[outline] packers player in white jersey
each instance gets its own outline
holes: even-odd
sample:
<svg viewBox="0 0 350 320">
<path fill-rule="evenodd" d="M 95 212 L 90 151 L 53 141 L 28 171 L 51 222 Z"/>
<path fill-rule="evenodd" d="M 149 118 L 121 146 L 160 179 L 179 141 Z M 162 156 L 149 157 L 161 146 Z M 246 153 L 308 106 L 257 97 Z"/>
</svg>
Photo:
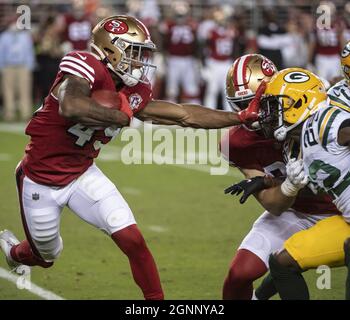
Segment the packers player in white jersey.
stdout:
<svg viewBox="0 0 350 320">
<path fill-rule="evenodd" d="M 341 66 L 343 73 L 344 77 L 345 78 L 338 82 L 329 89 L 327 93 L 329 98 L 329 102 L 333 105 L 337 106 L 350 112 L 350 42 L 348 42 L 343 49 L 341 53 Z"/>
<path fill-rule="evenodd" d="M 289 142 L 300 140 L 301 152 L 304 164 L 304 169 L 309 178 L 309 182 L 316 191 L 320 190 L 329 194 L 332 198 L 334 203 L 342 214 L 326 218 L 307 230 L 296 233 L 285 242 L 283 250 L 270 256 L 269 263 L 271 275 L 281 299 L 309 299 L 308 288 L 302 275 L 303 271 L 323 265 L 333 267 L 346 265 L 350 269 L 350 206 L 350 106 L 344 99 L 347 87 L 333 87 L 330 91 L 330 96 L 328 100 L 322 81 L 315 74 L 300 68 L 290 68 L 281 71 L 272 78 L 268 84 L 263 98 L 260 103 L 261 112 L 260 117 L 260 124 L 266 137 Z M 350 277 L 346 282 L 346 298 L 350 300 Z"/>
</svg>

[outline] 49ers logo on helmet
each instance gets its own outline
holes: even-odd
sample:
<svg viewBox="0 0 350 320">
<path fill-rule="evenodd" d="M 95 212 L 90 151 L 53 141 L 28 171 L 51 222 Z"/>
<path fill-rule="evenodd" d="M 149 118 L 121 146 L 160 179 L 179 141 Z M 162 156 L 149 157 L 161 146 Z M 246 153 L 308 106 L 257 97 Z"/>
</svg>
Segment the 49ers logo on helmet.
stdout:
<svg viewBox="0 0 350 320">
<path fill-rule="evenodd" d="M 125 22 L 117 20 L 111 20 L 107 22 L 106 22 L 104 26 L 105 30 L 112 33 L 117 34 L 123 34 L 127 32 L 128 30 L 128 26 Z"/>
<path fill-rule="evenodd" d="M 263 59 L 261 63 L 261 67 L 263 74 L 270 77 L 271 76 L 276 72 L 275 68 L 271 61 L 266 59 Z"/>
</svg>

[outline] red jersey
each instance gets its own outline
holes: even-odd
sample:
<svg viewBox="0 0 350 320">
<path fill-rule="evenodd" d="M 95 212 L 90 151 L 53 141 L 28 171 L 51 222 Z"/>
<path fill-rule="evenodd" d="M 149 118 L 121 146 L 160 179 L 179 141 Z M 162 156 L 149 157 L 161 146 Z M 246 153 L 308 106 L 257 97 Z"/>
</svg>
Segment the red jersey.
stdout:
<svg viewBox="0 0 350 320">
<path fill-rule="evenodd" d="M 210 57 L 213 59 L 223 61 L 227 60 L 231 60 L 233 56 L 234 43 L 234 39 L 235 35 L 233 30 L 228 28 L 220 27 L 216 27 L 211 30 L 209 34 L 208 41 L 210 52 Z"/>
<path fill-rule="evenodd" d="M 266 173 L 275 177 L 286 175 L 286 168 L 283 159 L 283 146 L 274 140 L 267 140 L 255 131 L 250 131 L 241 126 L 237 126 L 230 129 L 228 134 L 222 139 L 221 144 L 225 143 L 229 143 L 229 148 L 221 147 L 221 150 L 229 149 L 229 154 L 222 155 L 233 165 L 243 169 L 255 169 Z M 315 195 L 309 188 L 304 188 L 298 195 L 292 207 L 294 210 L 307 214 L 329 214 L 340 213 L 332 202 L 332 199 L 326 194 Z"/>
<path fill-rule="evenodd" d="M 88 43 L 90 39 L 91 35 L 92 28 L 92 24 L 88 16 L 85 16 L 80 19 L 76 19 L 73 15 L 68 14 L 64 16 L 65 23 L 64 38 L 65 41 L 69 41 L 72 45 L 74 50 L 86 50 L 88 47 Z"/>
<path fill-rule="evenodd" d="M 162 27 L 162 31 L 165 35 L 166 41 L 166 48 L 167 52 L 171 55 L 180 56 L 193 56 L 195 52 L 196 48 L 196 31 L 197 27 L 193 22 L 189 21 L 183 24 L 177 24 L 174 22 L 170 22 L 164 23 Z"/>
<path fill-rule="evenodd" d="M 315 33 L 315 37 L 316 43 L 315 52 L 316 54 L 327 55 L 339 55 L 340 52 L 342 48 L 341 47 L 341 33 L 339 29 L 339 26 L 332 26 L 331 28 L 327 28 L 321 29 L 317 28 Z"/>
<path fill-rule="evenodd" d="M 36 112 L 27 127 L 25 133 L 31 137 L 30 141 L 25 150 L 25 156 L 22 162 L 22 166 L 25 173 L 29 178 L 38 183 L 53 186 L 65 186 L 85 172 L 92 164 L 94 159 L 98 156 L 101 145 L 108 143 L 120 131 L 111 128 L 103 129 L 90 128 L 61 116 L 59 112 L 58 100 L 52 93 L 53 88 L 60 82 L 65 74 L 71 74 L 85 79 L 90 83 L 91 92 L 98 90 L 107 90 L 116 91 L 115 84 L 106 66 L 91 53 L 79 51 L 67 54 L 61 61 L 58 73 L 53 85 L 41 108 Z M 133 87 L 124 86 L 121 90 L 128 98 L 134 114 L 144 108 L 151 99 L 152 93 L 151 86 L 143 83 L 139 83 Z"/>
</svg>

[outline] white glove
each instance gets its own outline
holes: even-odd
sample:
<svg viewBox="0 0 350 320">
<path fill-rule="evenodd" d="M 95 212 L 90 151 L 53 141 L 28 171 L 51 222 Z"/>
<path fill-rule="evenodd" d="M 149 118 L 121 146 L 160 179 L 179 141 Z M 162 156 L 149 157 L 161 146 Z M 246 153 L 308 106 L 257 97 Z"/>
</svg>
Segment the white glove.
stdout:
<svg viewBox="0 0 350 320">
<path fill-rule="evenodd" d="M 297 195 L 298 191 L 304 187 L 308 182 L 308 176 L 305 174 L 302 159 L 298 160 L 295 159 L 295 158 L 291 158 L 293 159 L 290 159 L 286 166 L 287 177 L 281 186 L 281 190 L 284 195 L 288 197 L 293 197 Z"/>
</svg>

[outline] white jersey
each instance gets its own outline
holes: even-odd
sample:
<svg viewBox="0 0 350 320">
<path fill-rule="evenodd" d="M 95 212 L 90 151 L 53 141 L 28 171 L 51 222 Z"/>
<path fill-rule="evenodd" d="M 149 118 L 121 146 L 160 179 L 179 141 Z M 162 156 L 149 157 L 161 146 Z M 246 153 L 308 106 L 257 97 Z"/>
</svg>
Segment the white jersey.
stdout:
<svg viewBox="0 0 350 320">
<path fill-rule="evenodd" d="M 328 103 L 346 110 L 346 111 L 350 111 L 350 88 L 349 84 L 347 80 L 343 79 L 334 85 L 327 91 L 328 99 Z"/>
<path fill-rule="evenodd" d="M 340 127 L 346 120 L 350 120 L 350 113 L 333 105 L 328 104 L 319 110 L 304 123 L 301 138 L 301 144 L 305 170 L 308 174 L 310 182 L 318 189 L 321 189 L 329 194 L 333 198 L 333 202 L 342 213 L 345 219 L 350 223 L 350 147 L 339 145 L 337 140 Z"/>
</svg>

